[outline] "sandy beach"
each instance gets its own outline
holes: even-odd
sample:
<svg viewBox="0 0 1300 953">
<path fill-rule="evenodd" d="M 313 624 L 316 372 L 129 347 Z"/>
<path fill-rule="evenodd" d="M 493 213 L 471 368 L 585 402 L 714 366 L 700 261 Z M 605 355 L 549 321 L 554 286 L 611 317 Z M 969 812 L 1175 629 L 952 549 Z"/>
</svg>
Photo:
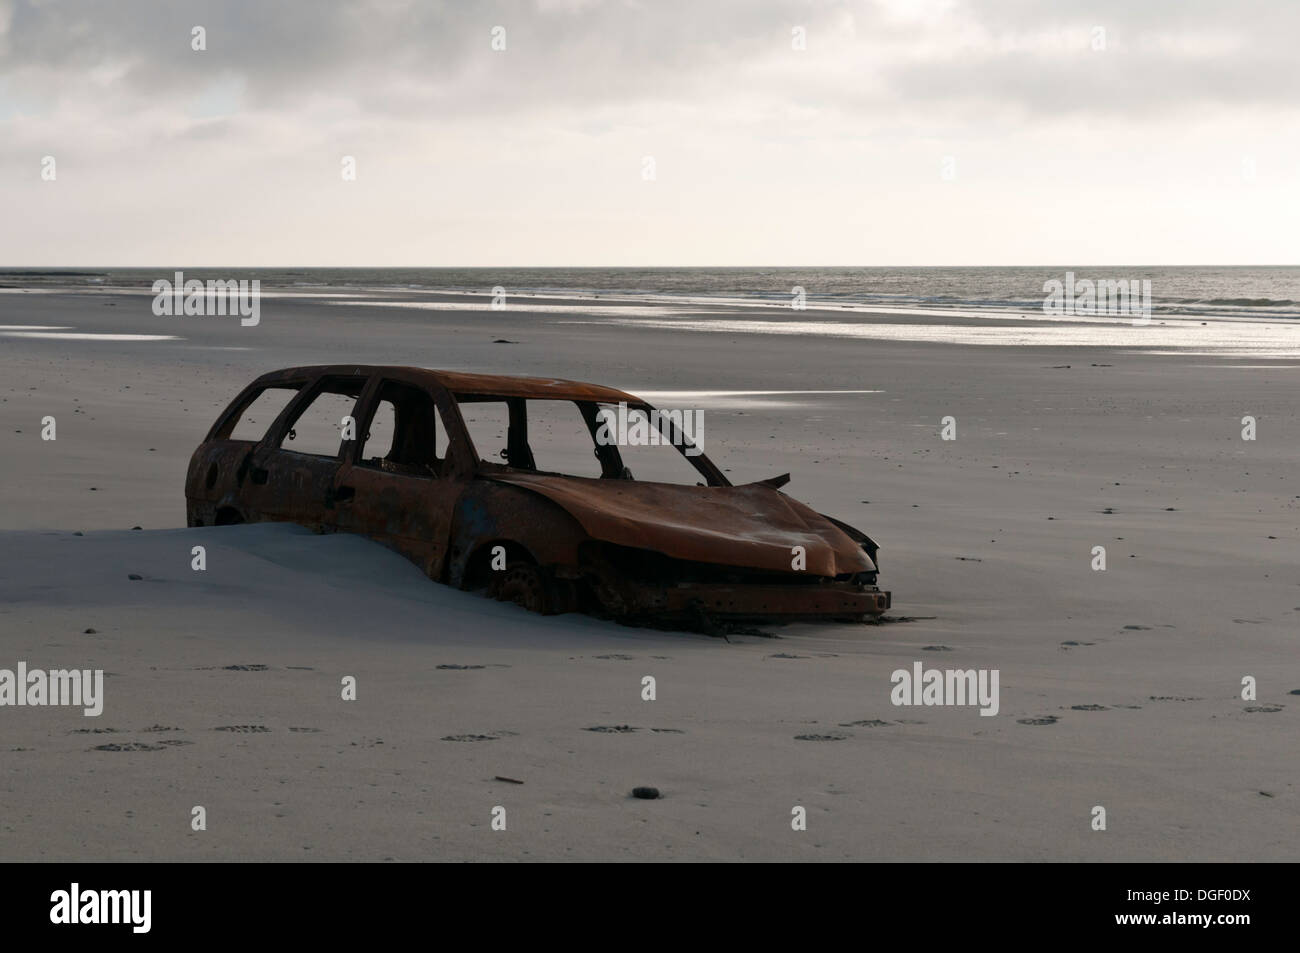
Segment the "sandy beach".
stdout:
<svg viewBox="0 0 1300 953">
<path fill-rule="evenodd" d="M 104 669 L 103 715 L 53 707 L 4 709 L 0 742 L 0 856 L 7 860 L 717 860 L 1252 861 L 1297 859 L 1300 712 L 1300 487 L 1295 478 L 1300 329 L 1201 320 L 1139 328 L 1116 322 L 775 310 L 739 305 L 513 297 L 503 312 L 461 295 L 265 295 L 257 327 L 226 317 L 156 317 L 146 293 L 0 290 L 0 651 L 0 667 Z M 219 412 L 253 377 L 278 367 L 348 361 L 596 381 L 706 411 L 708 454 L 736 484 L 791 472 L 787 494 L 867 532 L 881 544 L 881 586 L 893 592 L 892 620 L 880 625 L 788 625 L 727 639 L 622 626 L 577 615 L 542 617 L 432 583 L 403 558 L 359 536 L 320 536 L 287 524 L 185 529 L 184 480 L 189 456 Z M 1000 710 L 893 705 L 891 672 L 923 666 L 999 671 Z M 631 799 L 636 785 L 658 786 L 661 800 Z M 207 571 L 191 570 L 191 548 L 206 547 Z M 643 676 L 656 677 L 657 700 L 641 700 Z M 1243 416 L 1257 419 L 1257 440 L 1242 440 Z M 57 440 L 42 440 L 43 417 L 57 419 Z M 193 807 L 206 808 L 207 830 L 191 829 Z M 356 678 L 356 700 L 340 698 L 343 677 Z M 1095 546 L 1107 548 L 1107 571 L 1093 571 Z M 955 418 L 956 440 L 940 439 L 943 417 Z M 792 830 L 793 808 L 806 808 L 807 830 Z M 1094 807 L 1105 807 L 1106 830 L 1093 830 Z M 506 831 L 492 829 L 495 807 L 505 808 Z M 991 332 L 968 344 L 961 329 Z"/>
</svg>

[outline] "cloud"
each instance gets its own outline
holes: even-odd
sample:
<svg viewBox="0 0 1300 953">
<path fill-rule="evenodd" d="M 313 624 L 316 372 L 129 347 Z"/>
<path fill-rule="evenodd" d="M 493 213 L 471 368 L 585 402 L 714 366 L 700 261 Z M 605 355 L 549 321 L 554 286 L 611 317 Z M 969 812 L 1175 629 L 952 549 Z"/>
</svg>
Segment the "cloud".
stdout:
<svg viewBox="0 0 1300 953">
<path fill-rule="evenodd" d="M 857 209 L 983 218 L 1012 255 L 1038 246 L 1013 235 L 1015 214 L 1041 177 L 1068 169 L 1085 202 L 1175 185 L 1227 209 L 1243 157 L 1258 161 L 1260 188 L 1275 187 L 1277 215 L 1293 207 L 1300 80 L 1291 45 L 1300 28 L 1300 4 L 1243 0 L 1229 8 L 1209 0 L 1133 3 L 1129 0 L 863 0 L 552 0 L 509 2 L 186 0 L 0 0 L 0 199 L 32 216 L 54 216 L 36 246 L 25 236 L 0 236 L 0 259 L 69 253 L 57 237 L 141 206 L 181 215 L 196 193 L 257 199 L 239 217 L 189 240 L 194 254 L 287 257 L 365 253 L 425 262 L 449 254 L 536 261 L 539 247 L 567 261 L 617 254 L 664 263 L 713 254 L 701 235 L 772 263 L 798 251 L 843 263 L 894 248 L 856 240 Z M 100 243 L 106 254 L 158 255 L 173 247 L 139 223 Z M 754 224 L 769 208 L 796 208 L 805 244 Z M 917 263 L 935 246 L 915 224 L 899 255 Z M 45 153 L 60 157 L 59 193 L 31 173 Z M 339 189 L 338 166 L 342 155 L 356 155 L 362 173 L 350 191 Z M 941 185 L 936 169 L 947 154 L 959 157 L 960 188 Z M 659 176 L 653 193 L 638 174 L 643 155 L 657 156 Z M 619 229 L 618 242 L 590 238 L 592 228 Z M 191 49 L 193 27 L 206 30 L 206 51 Z M 492 29 L 505 28 L 506 50 L 492 50 Z M 86 237 L 74 243 L 80 256 L 98 246 Z M 322 237 L 322 226 L 365 240 Z M 792 48 L 795 27 L 806 35 L 806 50 Z M 1086 240 L 1103 243 L 1101 220 Z"/>
<path fill-rule="evenodd" d="M 846 109 L 962 105 L 983 101 L 991 107 L 1146 114 L 1156 110 L 1192 110 L 1203 104 L 1293 103 L 1300 79 L 1290 44 L 1300 27 L 1300 4 L 1249 2 L 1235 4 L 1230 18 L 1219 3 L 1031 3 L 1024 0 L 891 0 L 879 3 L 662 0 L 658 2 L 453 3 L 388 0 L 340 4 L 293 0 L 229 0 L 221 4 L 184 0 L 122 0 L 109 4 L 8 0 L 0 10 L 5 73 L 39 89 L 45 101 L 85 95 L 88 78 L 110 74 L 113 97 L 157 101 L 197 96 L 221 72 L 238 78 L 250 108 L 288 109 L 314 95 L 353 99 L 370 110 L 444 109 L 510 116 L 537 108 L 582 110 L 600 104 L 694 103 L 704 96 L 726 97 L 749 77 L 776 103 L 808 97 Z M 806 29 L 809 49 L 802 56 L 791 51 L 790 30 L 796 25 Z M 208 32 L 206 53 L 190 50 L 190 30 L 200 24 Z M 506 29 L 507 51 L 495 54 L 489 46 L 493 26 Z M 859 82 L 881 89 L 882 96 L 866 104 L 852 89 Z M 1105 51 L 1091 49 L 1093 29 L 1105 30 Z"/>
</svg>

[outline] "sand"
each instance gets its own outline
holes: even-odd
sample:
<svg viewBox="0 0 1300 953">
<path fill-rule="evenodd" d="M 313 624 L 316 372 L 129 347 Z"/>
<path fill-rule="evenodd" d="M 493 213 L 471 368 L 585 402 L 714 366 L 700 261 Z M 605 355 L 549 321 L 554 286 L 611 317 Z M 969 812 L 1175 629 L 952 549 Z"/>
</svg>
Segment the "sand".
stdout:
<svg viewBox="0 0 1300 953">
<path fill-rule="evenodd" d="M 229 318 L 155 318 L 148 295 L 0 293 L 0 325 L 84 334 L 172 336 L 171 341 L 0 336 L 0 666 L 103 668 L 106 700 L 98 719 L 71 708 L 0 707 L 0 857 L 9 860 L 1295 860 L 1300 811 L 1300 658 L 1294 646 L 1300 613 L 1297 363 L 1269 353 L 1217 355 L 1107 331 L 1104 343 L 1062 343 L 997 347 L 900 337 L 692 330 L 701 319 L 785 320 L 772 311 L 581 302 L 512 302 L 504 313 L 452 296 L 423 296 L 438 308 L 375 307 L 316 297 L 266 297 L 257 328 Z M 220 409 L 255 375 L 280 366 L 338 362 L 396 363 L 592 380 L 635 391 L 706 392 L 707 452 L 737 483 L 791 471 L 787 493 L 876 537 L 897 621 L 878 626 L 790 625 L 730 640 L 621 626 L 574 615 L 544 618 L 431 583 L 402 558 L 366 540 L 275 525 L 185 529 L 183 487 L 187 459 Z M 1000 711 L 891 704 L 891 672 L 924 666 L 999 671 Z M 817 320 L 910 327 L 981 326 L 979 318 L 816 313 Z M 191 570 L 192 546 L 207 547 L 207 571 Z M 1258 440 L 1241 440 L 1242 416 L 1258 419 Z M 57 418 L 57 441 L 41 440 L 43 416 Z M 657 786 L 660 800 L 631 799 L 636 785 Z M 955 417 L 957 440 L 940 440 L 940 420 Z M 1045 328 L 1049 322 L 995 320 L 989 326 Z M 1107 571 L 1091 570 L 1096 545 L 1107 547 Z M 657 699 L 641 700 L 645 675 L 656 678 Z M 193 807 L 206 808 L 206 830 L 191 829 Z M 356 678 L 356 700 L 340 698 L 345 676 Z M 807 830 L 792 830 L 793 808 L 806 809 Z M 1092 830 L 1094 807 L 1106 808 L 1106 831 Z M 1242 699 L 1243 677 L 1257 679 L 1257 698 Z"/>
</svg>

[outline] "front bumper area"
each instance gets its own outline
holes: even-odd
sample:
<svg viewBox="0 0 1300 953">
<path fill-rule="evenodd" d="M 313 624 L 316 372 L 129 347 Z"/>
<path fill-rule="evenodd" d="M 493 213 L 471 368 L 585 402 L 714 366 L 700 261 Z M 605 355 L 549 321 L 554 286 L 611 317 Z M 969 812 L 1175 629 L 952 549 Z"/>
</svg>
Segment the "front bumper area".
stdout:
<svg viewBox="0 0 1300 953">
<path fill-rule="evenodd" d="M 602 594 L 605 608 L 617 615 L 681 618 L 697 618 L 702 614 L 709 618 L 780 621 L 813 620 L 867 621 L 879 618 L 891 605 L 891 593 L 871 586 L 837 582 L 813 585 L 727 584 L 681 582 L 669 587 L 626 582 L 615 595 L 607 589 Z"/>
</svg>

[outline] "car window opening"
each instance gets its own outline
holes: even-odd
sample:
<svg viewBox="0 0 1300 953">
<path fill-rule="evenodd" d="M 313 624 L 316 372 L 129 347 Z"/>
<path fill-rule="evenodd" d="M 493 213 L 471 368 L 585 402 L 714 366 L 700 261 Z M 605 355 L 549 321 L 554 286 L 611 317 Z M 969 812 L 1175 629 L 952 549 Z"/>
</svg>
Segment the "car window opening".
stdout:
<svg viewBox="0 0 1300 953">
<path fill-rule="evenodd" d="M 555 399 L 528 399 L 476 394 L 456 394 L 456 399 L 483 469 L 500 471 L 694 485 L 706 485 L 710 477 L 680 452 L 681 435 L 667 419 L 658 421 L 659 434 L 652 446 L 621 445 L 596 439 L 602 429 L 600 412 L 617 406 L 598 402 Z"/>
<path fill-rule="evenodd" d="M 426 390 L 394 382 L 384 382 L 377 395 L 376 408 L 367 426 L 367 433 L 360 435 L 362 443 L 357 459 L 364 465 L 376 467 L 388 472 L 419 476 L 442 477 L 447 442 L 438 421 L 439 412 L 432 396 Z"/>
<path fill-rule="evenodd" d="M 280 449 L 291 452 L 324 457 L 336 457 L 340 451 L 345 419 L 354 413 L 355 404 L 363 382 L 352 378 L 324 380 L 307 402 L 299 409 L 280 439 Z"/>
<path fill-rule="evenodd" d="M 228 439 L 256 442 L 266 436 L 271 426 L 292 400 L 298 395 L 300 388 L 296 386 L 270 386 L 263 388 L 250 397 L 230 423 L 229 428 Z"/>
</svg>

